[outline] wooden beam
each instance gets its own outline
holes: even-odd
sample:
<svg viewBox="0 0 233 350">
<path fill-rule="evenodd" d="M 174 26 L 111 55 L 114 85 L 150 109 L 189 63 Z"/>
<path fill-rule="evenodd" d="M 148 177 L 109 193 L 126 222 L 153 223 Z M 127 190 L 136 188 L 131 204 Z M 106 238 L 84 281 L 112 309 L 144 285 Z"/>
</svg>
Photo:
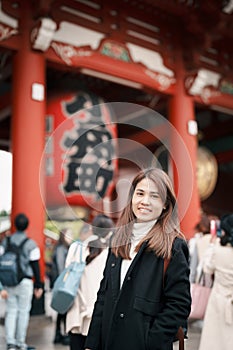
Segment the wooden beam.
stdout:
<svg viewBox="0 0 233 350">
<path fill-rule="evenodd" d="M 216 95 L 211 97 L 211 96 L 209 97 L 208 102 L 209 103 L 204 102 L 201 96 L 193 96 L 194 101 L 198 104 L 204 105 L 208 108 L 215 106 L 217 106 L 225 108 L 232 111 L 233 109 L 233 99 L 232 95 L 228 94 L 226 94 L 218 93 L 218 90 L 214 90 L 216 91 Z"/>
<path fill-rule="evenodd" d="M 233 149 L 231 150 L 230 150 L 223 152 L 215 154 L 215 156 L 217 160 L 218 163 L 220 164 L 233 162 Z"/>
<path fill-rule="evenodd" d="M 214 121 L 214 118 L 213 121 L 210 127 L 207 127 L 203 129 L 202 130 L 205 136 L 204 137 L 205 141 L 213 140 L 219 138 L 226 136 L 231 136 L 233 133 L 233 117 L 232 115 L 232 120 L 228 120 L 224 122 L 219 122 L 216 117 Z"/>
<path fill-rule="evenodd" d="M 5 109 L 11 106 L 11 101 L 12 103 L 11 97 L 11 93 L 6 93 L 2 95 L 0 95 L 0 109 L 2 109 L 0 110 Z"/>
</svg>

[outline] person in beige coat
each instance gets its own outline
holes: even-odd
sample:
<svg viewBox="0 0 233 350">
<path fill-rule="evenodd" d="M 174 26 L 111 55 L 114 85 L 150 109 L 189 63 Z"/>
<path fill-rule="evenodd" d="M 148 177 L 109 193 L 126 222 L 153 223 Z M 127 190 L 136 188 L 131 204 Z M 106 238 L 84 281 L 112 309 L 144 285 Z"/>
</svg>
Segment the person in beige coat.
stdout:
<svg viewBox="0 0 233 350">
<path fill-rule="evenodd" d="M 80 285 L 77 296 L 71 308 L 67 313 L 66 320 L 66 330 L 70 337 L 70 350 L 83 350 L 91 319 L 100 283 L 103 277 L 103 272 L 108 254 L 108 250 L 107 248 L 109 239 L 113 232 L 114 224 L 110 218 L 104 215 L 97 215 L 94 219 L 89 227 L 92 232 L 82 243 L 83 247 L 83 259 L 86 260 L 86 266 L 83 275 L 82 274 Z M 74 258 L 73 255 L 77 242 L 74 242 L 69 249 L 66 261 L 66 266 L 75 259 L 80 260 L 80 251 L 78 248 Z M 88 224 L 83 226 L 85 231 Z"/>
<path fill-rule="evenodd" d="M 208 250 L 204 262 L 204 272 L 214 274 L 214 283 L 208 303 L 203 325 L 203 328 L 201 336 L 199 350 L 217 350 L 221 349 L 228 350 L 232 350 L 233 342 L 233 214 L 230 214 L 223 217 L 220 222 L 221 235 L 219 244 L 212 244 Z"/>
<path fill-rule="evenodd" d="M 190 283 L 194 283 L 198 282 L 202 268 L 203 257 L 211 239 L 210 228 L 210 220 L 207 214 L 203 213 L 202 212 L 201 218 L 199 222 L 195 227 L 196 231 L 195 236 L 190 239 L 188 243 L 190 256 Z"/>
</svg>

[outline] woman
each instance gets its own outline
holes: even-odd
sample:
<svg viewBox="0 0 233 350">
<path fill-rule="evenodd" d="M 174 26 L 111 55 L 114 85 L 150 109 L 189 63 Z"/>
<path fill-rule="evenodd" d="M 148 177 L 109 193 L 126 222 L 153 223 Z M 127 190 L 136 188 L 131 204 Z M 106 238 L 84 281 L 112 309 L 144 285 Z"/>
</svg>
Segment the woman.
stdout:
<svg viewBox="0 0 233 350">
<path fill-rule="evenodd" d="M 197 282 L 200 278 L 200 274 L 202 270 L 202 266 L 203 258 L 205 252 L 209 244 L 211 239 L 210 228 L 210 220 L 207 214 L 203 213 L 202 213 L 200 221 L 196 226 L 195 228 L 196 232 L 193 238 L 190 239 L 188 243 L 190 256 L 190 282 L 193 283 Z"/>
<path fill-rule="evenodd" d="M 233 338 L 233 214 L 223 216 L 220 221 L 220 227 L 221 231 L 220 244 L 211 244 L 206 254 L 204 265 L 204 272 L 211 274 L 214 274 L 214 282 L 205 315 L 201 337 L 199 350 L 207 350 L 205 349 L 217 350 L 221 349 L 228 350 L 232 350 Z"/>
<path fill-rule="evenodd" d="M 62 272 L 64 270 L 66 258 L 68 251 L 69 246 L 72 240 L 72 232 L 69 228 L 64 228 L 60 233 L 59 239 L 57 244 L 55 247 L 53 255 L 51 273 L 51 288 L 53 288 L 53 285 L 56 279 Z M 53 342 L 55 344 L 61 343 L 64 345 L 69 345 L 70 341 L 68 334 L 65 334 L 66 322 L 66 314 L 59 314 L 58 312 L 56 320 L 55 336 Z"/>
<path fill-rule="evenodd" d="M 101 280 L 103 276 L 103 271 L 105 266 L 108 253 L 108 249 L 107 249 L 109 238 L 112 236 L 114 224 L 112 220 L 105 215 L 100 214 L 94 218 L 91 225 L 85 223 L 81 231 L 81 236 L 86 236 L 85 240 L 82 243 L 83 250 L 82 251 L 83 257 L 86 261 L 86 266 L 83 275 L 82 275 L 79 289 L 73 305 L 67 313 L 66 324 L 66 329 L 70 337 L 70 350 L 84 350 L 84 346 L 94 307 L 94 305 Z M 67 266 L 73 259 L 80 259 L 80 250 L 78 249 L 75 253 L 75 258 L 74 255 L 77 245 L 77 241 L 71 245 L 67 256 L 66 263 Z M 86 235 L 88 231 L 90 235 Z"/>
<path fill-rule="evenodd" d="M 185 240 L 179 229 L 174 191 L 169 178 L 165 172 L 159 169 L 149 169 L 142 171 L 134 178 L 130 190 L 127 204 L 120 216 L 104 272 L 104 277 L 101 283 L 86 343 L 86 349 L 97 350 L 171 350 L 173 341 L 179 327 L 185 324 L 190 311 L 191 298 L 190 293 L 188 257 L 188 248 Z M 165 273 L 164 265 L 169 258 L 169 263 Z"/>
</svg>

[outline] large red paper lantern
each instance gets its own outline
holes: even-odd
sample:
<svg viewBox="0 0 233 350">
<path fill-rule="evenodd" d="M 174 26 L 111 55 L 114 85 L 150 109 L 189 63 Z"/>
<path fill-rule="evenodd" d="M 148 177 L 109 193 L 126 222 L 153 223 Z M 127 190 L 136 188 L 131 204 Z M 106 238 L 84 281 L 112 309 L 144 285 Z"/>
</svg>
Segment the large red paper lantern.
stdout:
<svg viewBox="0 0 233 350">
<path fill-rule="evenodd" d="M 48 101 L 46 121 L 46 147 L 45 151 L 46 169 L 46 204 L 47 208 L 67 205 L 82 206 L 88 207 L 103 200 L 103 198 L 110 195 L 114 186 L 114 176 L 117 169 L 116 148 L 116 139 L 117 135 L 116 126 L 113 122 L 113 114 L 109 104 L 105 103 L 102 99 L 92 94 L 81 91 L 74 93 L 69 93 L 51 98 Z"/>
</svg>

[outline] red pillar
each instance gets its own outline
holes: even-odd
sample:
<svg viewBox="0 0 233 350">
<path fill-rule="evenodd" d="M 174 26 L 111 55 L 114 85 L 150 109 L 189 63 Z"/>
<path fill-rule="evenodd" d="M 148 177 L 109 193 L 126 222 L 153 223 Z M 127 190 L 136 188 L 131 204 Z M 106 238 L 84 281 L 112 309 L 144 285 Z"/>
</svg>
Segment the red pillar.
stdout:
<svg viewBox="0 0 233 350">
<path fill-rule="evenodd" d="M 27 231 L 29 236 L 37 242 L 41 251 L 41 275 L 43 279 L 45 271 L 44 262 L 44 232 L 45 215 L 44 208 L 41 196 L 44 190 L 43 180 L 39 179 L 42 155 L 44 147 L 45 127 L 45 98 L 39 101 L 32 98 L 32 88 L 34 83 L 41 84 L 43 89 L 45 85 L 45 60 L 42 54 L 33 52 L 30 46 L 31 17 L 30 13 L 29 2 L 25 1 L 25 5 L 22 9 L 21 20 L 19 24 L 19 30 L 21 37 L 21 47 L 14 57 L 13 66 L 13 93 L 12 140 L 13 167 L 12 200 L 12 221 L 17 213 L 23 212 L 29 217 L 30 223 Z"/>
<path fill-rule="evenodd" d="M 170 121 L 175 128 L 171 136 L 172 169 L 174 185 L 178 200 L 178 206 L 181 223 L 181 229 L 187 238 L 192 237 L 194 231 L 192 231 L 199 220 L 200 210 L 200 203 L 197 185 L 196 169 L 197 167 L 197 136 L 189 133 L 188 126 L 190 121 L 195 121 L 195 116 L 193 99 L 186 94 L 184 86 L 184 73 L 181 58 L 177 66 L 176 77 L 176 92 L 171 98 L 169 104 L 169 117 Z"/>
</svg>

